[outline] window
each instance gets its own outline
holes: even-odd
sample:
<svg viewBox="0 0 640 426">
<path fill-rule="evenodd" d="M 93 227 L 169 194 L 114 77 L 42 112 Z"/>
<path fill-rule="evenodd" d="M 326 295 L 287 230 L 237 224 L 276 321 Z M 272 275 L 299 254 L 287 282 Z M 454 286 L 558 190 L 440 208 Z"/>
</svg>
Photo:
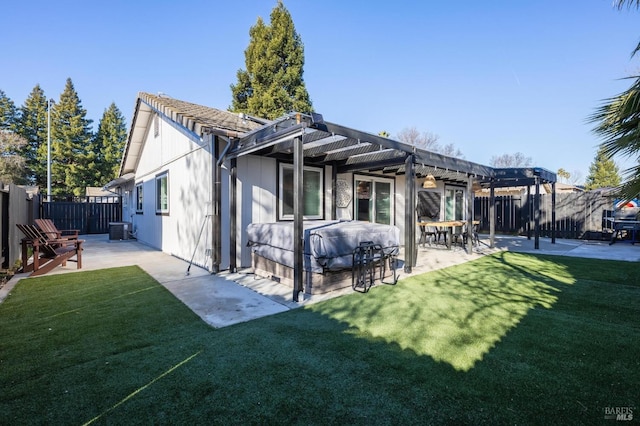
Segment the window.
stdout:
<svg viewBox="0 0 640 426">
<path fill-rule="evenodd" d="M 323 172 L 322 168 L 304 167 L 303 172 L 303 196 L 304 200 L 303 215 L 304 219 L 323 219 Z M 279 212 L 281 220 L 292 220 L 294 217 L 294 174 L 293 165 L 281 163 L 279 171 Z"/>
<path fill-rule="evenodd" d="M 393 209 L 394 180 L 370 176 L 355 176 L 355 190 L 354 217 L 358 220 L 384 224 L 394 224 Z"/>
<path fill-rule="evenodd" d="M 169 198 L 168 177 L 168 173 L 163 173 L 163 174 L 156 176 L 156 214 L 169 214 Z"/>
<path fill-rule="evenodd" d="M 463 220 L 465 215 L 464 212 L 465 201 L 464 198 L 464 190 L 460 188 L 450 187 L 445 188 L 445 221 L 454 220 Z"/>
<path fill-rule="evenodd" d="M 143 209 L 143 187 L 142 183 L 138 183 L 135 188 L 136 206 L 136 213 L 142 213 Z"/>
</svg>

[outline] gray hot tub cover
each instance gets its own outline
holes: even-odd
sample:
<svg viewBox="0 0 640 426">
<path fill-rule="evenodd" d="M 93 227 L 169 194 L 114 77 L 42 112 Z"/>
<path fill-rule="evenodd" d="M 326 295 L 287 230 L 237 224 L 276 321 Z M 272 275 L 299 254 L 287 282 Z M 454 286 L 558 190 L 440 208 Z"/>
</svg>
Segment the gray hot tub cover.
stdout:
<svg viewBox="0 0 640 426">
<path fill-rule="evenodd" d="M 352 252 L 362 241 L 371 241 L 381 246 L 386 255 L 397 255 L 399 244 L 399 230 L 396 226 L 357 221 L 304 221 L 304 270 L 321 273 L 327 270 L 338 270 L 352 267 Z M 256 254 L 289 267 L 294 268 L 294 249 L 293 222 L 277 222 L 275 223 L 254 223 L 247 226 L 248 244 Z"/>
</svg>

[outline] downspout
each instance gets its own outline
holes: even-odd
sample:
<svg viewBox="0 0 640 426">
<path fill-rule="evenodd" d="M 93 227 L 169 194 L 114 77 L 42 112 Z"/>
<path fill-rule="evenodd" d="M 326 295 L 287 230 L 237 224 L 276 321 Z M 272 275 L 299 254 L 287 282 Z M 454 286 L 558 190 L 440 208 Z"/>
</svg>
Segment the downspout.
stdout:
<svg viewBox="0 0 640 426">
<path fill-rule="evenodd" d="M 217 166 L 220 167 L 224 161 L 228 151 L 230 148 L 232 144 L 231 139 L 232 138 L 228 136 L 226 137 L 227 143 L 220 156 L 217 161 Z M 222 136 L 220 135 L 215 135 L 218 136 Z"/>
<path fill-rule="evenodd" d="M 211 241 L 212 245 L 211 250 L 211 268 L 210 273 L 216 274 L 220 271 L 221 253 L 220 246 L 221 238 L 221 191 L 221 179 L 220 166 L 216 163 L 219 156 L 219 149 L 218 136 L 210 135 L 210 148 L 213 160 L 211 163 L 212 167 L 211 176 L 211 224 L 212 236 Z"/>
<path fill-rule="evenodd" d="M 208 129 L 215 137 L 215 141 L 212 153 L 216 159 L 216 163 L 212 175 L 213 194 L 212 207 L 212 241 L 213 245 L 212 250 L 212 273 L 217 274 L 220 270 L 220 266 L 222 258 L 222 226 L 221 222 L 222 218 L 221 214 L 222 204 L 222 177 L 221 168 L 226 156 L 232 145 L 232 137 L 237 137 L 240 135 L 236 132 L 226 132 L 215 129 Z M 235 232 L 233 227 L 235 226 L 235 211 L 231 213 L 231 243 L 233 247 L 230 247 L 230 270 L 235 273 Z M 230 199 L 230 209 L 235 210 L 235 190 L 236 186 L 235 175 L 235 160 L 232 160 L 231 168 Z M 219 151 L 218 137 L 226 138 L 226 144 L 221 154 Z"/>
</svg>

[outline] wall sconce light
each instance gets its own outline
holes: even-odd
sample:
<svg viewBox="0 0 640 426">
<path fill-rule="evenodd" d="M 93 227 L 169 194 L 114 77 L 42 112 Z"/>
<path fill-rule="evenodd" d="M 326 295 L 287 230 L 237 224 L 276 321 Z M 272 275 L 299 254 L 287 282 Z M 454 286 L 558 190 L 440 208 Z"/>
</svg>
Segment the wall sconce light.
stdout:
<svg viewBox="0 0 640 426">
<path fill-rule="evenodd" d="M 428 189 L 432 189 L 437 187 L 436 181 L 435 177 L 432 174 L 428 174 L 430 175 L 427 175 L 422 185 L 423 188 Z"/>
</svg>

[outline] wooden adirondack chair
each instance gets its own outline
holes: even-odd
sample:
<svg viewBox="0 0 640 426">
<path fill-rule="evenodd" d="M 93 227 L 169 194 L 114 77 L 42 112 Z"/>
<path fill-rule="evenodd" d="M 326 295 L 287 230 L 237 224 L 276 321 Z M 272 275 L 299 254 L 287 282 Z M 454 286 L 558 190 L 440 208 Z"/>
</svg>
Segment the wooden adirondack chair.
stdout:
<svg viewBox="0 0 640 426">
<path fill-rule="evenodd" d="M 83 240 L 73 239 L 51 239 L 43 232 L 34 225 L 30 225 L 16 224 L 26 237 L 22 239 L 22 258 L 23 272 L 33 272 L 28 276 L 36 276 L 46 274 L 59 265 L 66 266 L 66 262 L 76 255 L 77 269 L 82 269 L 82 246 Z M 33 247 L 33 262 L 28 265 L 28 247 Z"/>
<path fill-rule="evenodd" d="M 58 230 L 54 223 L 51 219 L 35 219 L 34 221 L 36 225 L 40 230 L 46 234 L 49 239 L 78 239 L 79 230 Z"/>
</svg>

